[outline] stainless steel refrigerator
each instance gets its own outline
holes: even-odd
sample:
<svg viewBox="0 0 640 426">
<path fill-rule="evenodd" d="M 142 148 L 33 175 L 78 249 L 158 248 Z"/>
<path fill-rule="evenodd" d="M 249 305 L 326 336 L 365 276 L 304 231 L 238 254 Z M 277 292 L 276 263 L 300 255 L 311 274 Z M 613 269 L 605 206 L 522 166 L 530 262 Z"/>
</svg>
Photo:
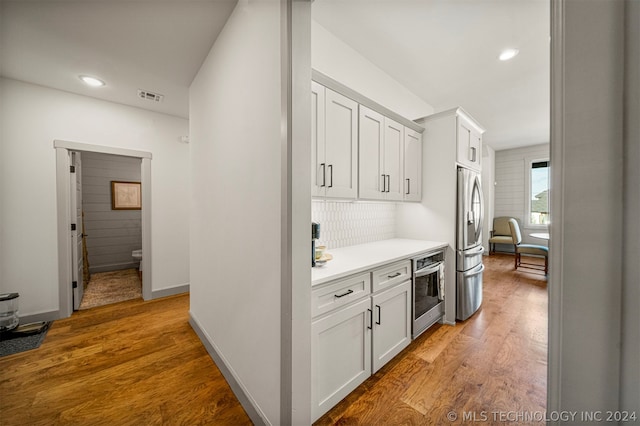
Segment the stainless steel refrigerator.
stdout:
<svg viewBox="0 0 640 426">
<path fill-rule="evenodd" d="M 482 256 L 484 249 L 482 245 L 483 199 L 480 173 L 458 166 L 457 175 L 457 209 L 456 286 L 456 319 L 465 320 L 475 313 L 482 303 L 482 283 L 484 267 L 482 263 Z"/>
</svg>

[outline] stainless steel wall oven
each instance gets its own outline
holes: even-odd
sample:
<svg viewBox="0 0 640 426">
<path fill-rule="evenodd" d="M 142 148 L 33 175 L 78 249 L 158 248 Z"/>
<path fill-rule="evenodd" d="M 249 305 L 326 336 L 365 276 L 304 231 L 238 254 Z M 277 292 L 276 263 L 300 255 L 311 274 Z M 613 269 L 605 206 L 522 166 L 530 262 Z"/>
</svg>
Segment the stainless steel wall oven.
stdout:
<svg viewBox="0 0 640 426">
<path fill-rule="evenodd" d="M 444 251 L 437 251 L 412 259 L 413 269 L 413 313 L 412 336 L 415 338 L 444 316 Z"/>
</svg>

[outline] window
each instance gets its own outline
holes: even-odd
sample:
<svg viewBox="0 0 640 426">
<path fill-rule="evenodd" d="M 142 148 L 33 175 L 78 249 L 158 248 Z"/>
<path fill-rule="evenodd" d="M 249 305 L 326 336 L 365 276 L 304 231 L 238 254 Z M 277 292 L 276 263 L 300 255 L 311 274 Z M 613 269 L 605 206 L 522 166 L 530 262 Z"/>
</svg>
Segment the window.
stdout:
<svg viewBox="0 0 640 426">
<path fill-rule="evenodd" d="M 529 175 L 529 183 L 528 188 L 529 192 L 528 215 L 528 224 L 534 226 L 544 226 L 550 224 L 549 209 L 549 193 L 550 169 L 548 160 L 536 160 L 530 162 Z"/>
</svg>

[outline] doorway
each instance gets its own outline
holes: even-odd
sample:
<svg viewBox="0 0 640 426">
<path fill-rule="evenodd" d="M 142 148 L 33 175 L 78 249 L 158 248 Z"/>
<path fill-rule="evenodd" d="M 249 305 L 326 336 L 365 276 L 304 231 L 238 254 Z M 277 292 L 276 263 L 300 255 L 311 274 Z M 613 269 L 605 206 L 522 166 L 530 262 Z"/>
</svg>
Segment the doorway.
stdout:
<svg viewBox="0 0 640 426">
<path fill-rule="evenodd" d="M 83 310 L 118 302 L 141 298 L 141 278 L 142 274 L 141 261 L 142 248 L 140 183 L 141 175 L 141 162 L 140 158 L 85 151 L 70 151 L 75 178 L 71 178 L 71 200 L 72 218 L 76 224 L 78 240 L 72 251 L 72 264 L 74 280 L 74 310 Z M 114 197 L 118 196 L 129 204 L 123 205 Z M 79 190 L 74 191 L 74 182 Z"/>
<path fill-rule="evenodd" d="M 55 140 L 53 145 L 56 150 L 56 172 L 58 228 L 59 299 L 60 307 L 59 314 L 61 318 L 70 316 L 74 309 L 78 309 L 82 294 L 82 269 L 87 265 L 80 261 L 82 257 L 82 232 L 81 224 L 75 223 L 83 219 L 78 213 L 77 202 L 75 210 L 72 204 L 77 198 L 77 185 L 73 186 L 72 182 L 80 180 L 76 175 L 70 173 L 74 161 L 81 160 L 83 152 L 90 156 L 96 154 L 105 154 L 119 156 L 131 161 L 139 161 L 140 191 L 141 199 L 140 214 L 141 248 L 144 255 L 140 263 L 141 268 L 144 272 L 142 276 L 142 298 L 148 301 L 151 297 L 151 261 L 152 257 L 150 235 L 151 153 L 146 152 L 66 141 Z M 72 187 L 76 190 L 72 197 Z M 121 263 L 120 267 L 127 266 Z"/>
</svg>

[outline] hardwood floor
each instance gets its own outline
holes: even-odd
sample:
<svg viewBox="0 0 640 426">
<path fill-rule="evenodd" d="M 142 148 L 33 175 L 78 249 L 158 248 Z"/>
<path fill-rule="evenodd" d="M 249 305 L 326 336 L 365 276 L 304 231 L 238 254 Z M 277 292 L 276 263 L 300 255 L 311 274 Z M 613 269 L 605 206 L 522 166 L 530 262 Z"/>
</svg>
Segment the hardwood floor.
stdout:
<svg viewBox="0 0 640 426">
<path fill-rule="evenodd" d="M 519 416 L 517 424 L 543 424 L 546 400 L 547 340 L 547 288 L 545 276 L 538 271 L 513 270 L 513 255 L 495 254 L 484 258 L 485 264 L 483 302 L 481 309 L 465 322 L 458 322 L 456 326 L 436 325 L 420 336 L 398 356 L 317 421 L 315 425 L 431 425 L 472 423 L 477 424 L 505 424 Z"/>
<path fill-rule="evenodd" d="M 251 422 L 188 323 L 188 295 L 148 301 L 129 301 L 75 313 L 71 318 L 55 321 L 41 347 L 36 350 L 0 358 L 0 425 L 197 425 L 245 425 Z M 478 424 L 501 424 L 499 415 L 537 415 L 545 411 L 547 351 L 547 301 L 546 280 L 539 271 L 513 270 L 513 256 L 496 254 L 485 258 L 484 297 L 482 308 L 468 320 L 455 326 L 434 326 L 318 421 L 317 425 L 388 425 L 403 424 L 426 425 L 461 423 L 465 414 L 474 416 Z M 535 419 L 517 424 L 541 424 Z M 458 419 L 446 418 L 449 412 L 454 412 Z"/>
<path fill-rule="evenodd" d="M 55 321 L 39 349 L 0 358 L 0 425 L 191 425 L 241 425 L 252 424 L 223 377 L 188 323 L 189 295 L 181 295 L 148 302 L 129 301 L 74 313 L 71 318 Z"/>
</svg>

